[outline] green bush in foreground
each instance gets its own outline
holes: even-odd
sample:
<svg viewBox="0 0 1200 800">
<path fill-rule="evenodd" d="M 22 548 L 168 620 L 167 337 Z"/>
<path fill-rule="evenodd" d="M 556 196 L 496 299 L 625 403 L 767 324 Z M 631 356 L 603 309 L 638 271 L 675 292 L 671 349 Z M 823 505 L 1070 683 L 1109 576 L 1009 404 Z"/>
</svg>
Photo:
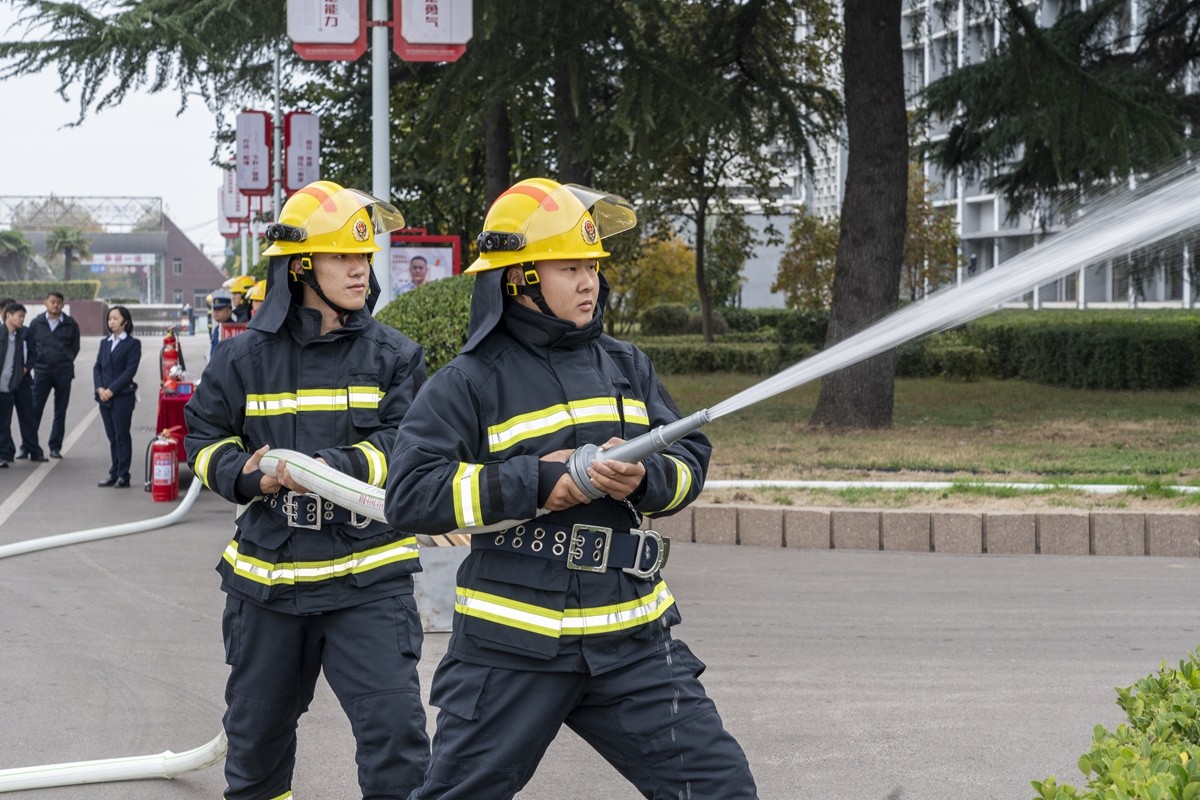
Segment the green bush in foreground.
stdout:
<svg viewBox="0 0 1200 800">
<path fill-rule="evenodd" d="M 1150 675 L 1131 686 L 1117 689 L 1118 703 L 1126 713 L 1129 724 L 1120 724 L 1112 733 L 1099 724 L 1095 729 L 1091 749 L 1079 758 L 1079 769 L 1088 779 L 1088 785 L 1080 791 L 1070 784 L 1058 784 L 1054 776 L 1032 783 L 1036 800 L 1200 800 L 1200 647 L 1175 669 L 1168 668 L 1164 660 L 1157 675 Z"/>
</svg>

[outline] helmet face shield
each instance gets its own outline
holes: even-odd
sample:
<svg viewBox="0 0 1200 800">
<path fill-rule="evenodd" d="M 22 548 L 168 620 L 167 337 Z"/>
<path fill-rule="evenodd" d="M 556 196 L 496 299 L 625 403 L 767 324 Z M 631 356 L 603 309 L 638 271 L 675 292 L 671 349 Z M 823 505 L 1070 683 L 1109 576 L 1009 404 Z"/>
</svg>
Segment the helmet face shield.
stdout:
<svg viewBox="0 0 1200 800">
<path fill-rule="evenodd" d="M 368 209 L 371 230 L 365 232 L 367 238 L 404 227 L 404 218 L 397 208 L 364 192 L 350 188 L 344 188 L 318 203 L 300 227 L 305 231 L 307 240 L 337 231 L 343 228 L 360 209 Z M 362 231 L 352 231 L 356 240 Z"/>
<path fill-rule="evenodd" d="M 472 273 L 516 264 L 550 260 L 596 259 L 609 256 L 601 244 L 604 239 L 632 228 L 636 225 L 637 217 L 631 204 L 620 196 L 572 184 L 562 185 L 543 179 L 530 179 L 517 184 L 498 198 L 489 211 L 484 230 L 477 239 L 481 257 L 466 271 Z"/>
<path fill-rule="evenodd" d="M 377 251 L 375 236 L 404 227 L 403 215 L 392 205 L 361 191 L 343 187 L 330 181 L 318 181 L 305 187 L 291 196 L 285 204 L 278 222 L 268 226 L 266 233 L 273 245 L 265 251 L 265 255 L 289 255 L 324 252 L 343 253 L 372 253 Z"/>
</svg>

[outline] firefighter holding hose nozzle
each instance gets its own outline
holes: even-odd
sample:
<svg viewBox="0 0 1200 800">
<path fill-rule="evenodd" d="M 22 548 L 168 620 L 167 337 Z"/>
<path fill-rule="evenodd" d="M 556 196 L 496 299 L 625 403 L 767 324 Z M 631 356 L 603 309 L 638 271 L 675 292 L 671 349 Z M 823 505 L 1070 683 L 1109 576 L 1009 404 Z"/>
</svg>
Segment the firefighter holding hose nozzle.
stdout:
<svg viewBox="0 0 1200 800">
<path fill-rule="evenodd" d="M 526 783 L 563 723 L 591 744 L 647 797 L 754 798 L 757 792 L 744 753 L 723 724 L 697 677 L 704 666 L 671 631 L 681 618 L 661 572 L 669 545 L 642 518 L 676 513 L 699 496 L 711 450 L 708 439 L 695 430 L 635 463 L 594 459 L 583 466 L 593 491 L 586 493 L 568 471 L 571 455 L 584 443 L 612 446 L 681 417 L 645 353 L 603 333 L 602 312 L 609 288 L 600 271 L 605 239 L 637 225 L 630 203 L 612 194 L 538 178 L 519 182 L 494 201 L 478 240 L 480 256 L 467 271 L 476 275 L 467 342 L 457 357 L 426 384 L 399 428 L 386 487 L 385 514 L 394 527 L 419 533 L 469 532 L 511 518 L 531 521 L 472 536 L 471 552 L 459 571 L 452 639 L 432 682 L 431 702 L 441 710 L 426 782 L 409 800 L 512 798 Z"/>
</svg>

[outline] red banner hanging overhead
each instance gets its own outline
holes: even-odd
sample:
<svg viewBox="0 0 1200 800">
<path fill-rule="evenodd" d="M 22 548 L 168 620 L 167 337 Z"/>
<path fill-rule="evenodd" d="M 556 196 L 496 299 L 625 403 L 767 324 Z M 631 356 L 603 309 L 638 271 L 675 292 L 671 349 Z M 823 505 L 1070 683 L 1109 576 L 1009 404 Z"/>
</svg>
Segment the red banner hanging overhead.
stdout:
<svg viewBox="0 0 1200 800">
<path fill-rule="evenodd" d="M 229 169 L 224 170 L 224 178 L 219 199 L 220 218 L 231 223 L 244 222 L 249 219 L 249 207 L 248 198 L 238 190 L 235 167 L 232 163 Z"/>
<path fill-rule="evenodd" d="M 236 116 L 236 184 L 239 191 L 247 195 L 258 195 L 271 193 L 271 115 L 264 111 L 243 111 Z"/>
<path fill-rule="evenodd" d="M 466 44 L 473 35 L 472 0 L 393 0 L 394 39 L 392 48 L 402 60 L 417 62 L 454 62 L 466 52 Z"/>
<path fill-rule="evenodd" d="M 284 152 L 285 156 L 284 185 L 288 192 L 294 192 L 320 178 L 319 119 L 317 115 L 307 112 L 296 111 L 285 114 L 284 129 Z"/>
<path fill-rule="evenodd" d="M 295 51 L 302 59 L 327 61 L 334 60 L 355 61 L 367 50 L 367 19 L 366 0 L 287 0 L 287 30 Z"/>
</svg>

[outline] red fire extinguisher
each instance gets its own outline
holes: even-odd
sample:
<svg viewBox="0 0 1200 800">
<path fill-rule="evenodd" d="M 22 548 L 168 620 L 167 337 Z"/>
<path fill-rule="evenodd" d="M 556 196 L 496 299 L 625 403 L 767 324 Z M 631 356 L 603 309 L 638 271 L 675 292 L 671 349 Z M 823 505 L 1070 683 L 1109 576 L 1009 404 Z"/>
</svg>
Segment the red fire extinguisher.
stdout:
<svg viewBox="0 0 1200 800">
<path fill-rule="evenodd" d="M 152 443 L 150 452 L 152 500 L 156 502 L 169 502 L 178 499 L 179 483 L 177 453 L 177 441 L 173 436 L 175 428 L 163 430 Z"/>
<path fill-rule="evenodd" d="M 177 341 L 174 333 L 174 329 L 169 329 L 163 341 L 163 345 L 160 356 L 160 361 L 162 381 L 166 381 L 170 376 L 171 369 L 180 364 L 180 358 Z"/>
</svg>

